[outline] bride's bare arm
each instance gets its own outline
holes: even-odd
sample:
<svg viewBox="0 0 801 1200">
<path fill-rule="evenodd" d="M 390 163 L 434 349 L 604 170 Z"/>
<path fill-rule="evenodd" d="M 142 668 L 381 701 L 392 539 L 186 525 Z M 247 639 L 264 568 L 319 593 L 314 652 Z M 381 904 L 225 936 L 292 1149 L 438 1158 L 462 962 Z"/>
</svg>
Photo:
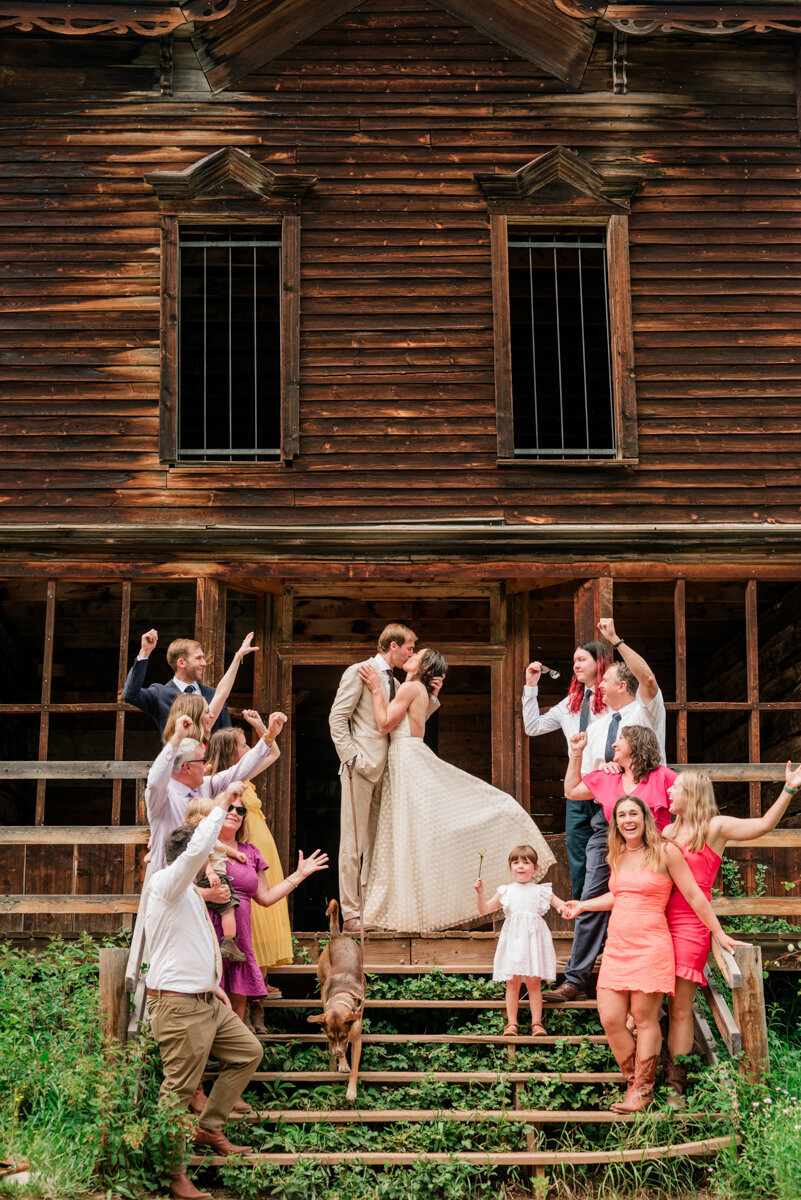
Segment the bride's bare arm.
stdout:
<svg viewBox="0 0 801 1200">
<path fill-rule="evenodd" d="M 358 667 L 360 676 L 371 691 L 376 721 L 380 734 L 388 733 L 398 725 L 418 692 L 413 683 L 407 682 L 400 685 L 393 699 L 387 707 L 378 673 L 368 664 L 363 664 Z"/>
</svg>

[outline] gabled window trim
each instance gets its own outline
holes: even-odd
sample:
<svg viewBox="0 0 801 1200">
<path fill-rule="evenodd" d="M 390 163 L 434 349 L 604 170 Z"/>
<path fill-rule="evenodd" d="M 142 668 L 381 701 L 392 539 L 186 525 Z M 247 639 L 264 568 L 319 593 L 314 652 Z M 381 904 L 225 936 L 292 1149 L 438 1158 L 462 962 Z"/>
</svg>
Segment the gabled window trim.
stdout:
<svg viewBox="0 0 801 1200">
<path fill-rule="evenodd" d="M 316 177 L 272 172 L 235 147 L 224 147 L 182 171 L 154 173 L 145 177 L 157 193 L 161 217 L 161 334 L 159 459 L 177 468 L 230 469 L 231 463 L 198 462 L 178 458 L 178 353 L 179 229 L 188 225 L 235 224 L 273 224 L 281 226 L 281 315 L 280 319 L 281 365 L 280 404 L 281 457 L 279 462 L 236 463 L 237 470 L 255 472 L 290 466 L 299 453 L 300 295 L 300 247 L 301 231 L 300 202 L 316 181 Z"/>
<path fill-rule="evenodd" d="M 628 199 L 640 185 L 637 179 L 602 174 L 569 149 L 558 147 L 513 173 L 478 174 L 474 177 L 488 200 L 493 301 L 494 355 L 498 464 L 552 468 L 558 466 L 605 468 L 635 465 L 638 461 L 638 443 L 628 236 Z M 606 231 L 614 419 L 616 454 L 614 458 L 540 458 L 515 454 L 512 375 L 508 237 L 510 224 L 549 225 L 559 223 L 602 226 Z M 551 192 L 554 185 L 561 191 L 557 200 Z M 564 190 L 574 193 L 565 200 Z"/>
</svg>

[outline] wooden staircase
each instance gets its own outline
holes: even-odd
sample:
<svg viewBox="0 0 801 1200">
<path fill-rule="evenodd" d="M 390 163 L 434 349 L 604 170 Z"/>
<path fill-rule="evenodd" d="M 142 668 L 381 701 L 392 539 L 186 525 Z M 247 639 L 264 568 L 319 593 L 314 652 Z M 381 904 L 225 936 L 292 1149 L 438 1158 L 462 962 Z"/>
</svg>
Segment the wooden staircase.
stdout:
<svg viewBox="0 0 801 1200">
<path fill-rule="evenodd" d="M 235 1136 L 253 1143 L 255 1152 L 241 1162 L 291 1167 L 302 1159 L 324 1165 L 355 1163 L 374 1168 L 455 1161 L 481 1164 L 502 1174 L 510 1168 L 539 1177 L 560 1166 L 643 1162 L 664 1157 L 708 1157 L 736 1141 L 727 1114 L 657 1112 L 652 1108 L 645 1118 L 613 1114 L 607 1106 L 620 1092 L 622 1078 L 602 1032 L 594 999 L 544 1008 L 548 1037 L 503 1037 L 504 1005 L 488 979 L 491 936 L 465 934 L 450 941 L 459 965 L 415 962 L 387 963 L 386 948 L 369 938 L 366 944 L 368 983 L 359 1094 L 353 1106 L 344 1099 L 347 1076 L 332 1070 L 324 1034 L 312 1031 L 305 1018 L 320 1007 L 315 964 L 296 964 L 271 971 L 270 982 L 281 985 L 285 998 L 265 1003 L 264 1067 L 255 1076 L 247 1097 L 257 1110 L 246 1135 L 240 1127 Z M 224 1158 L 198 1155 L 192 1161 L 194 1165 L 223 1166 Z M 521 1005 L 521 1029 L 529 1023 L 528 1005 Z"/>
</svg>

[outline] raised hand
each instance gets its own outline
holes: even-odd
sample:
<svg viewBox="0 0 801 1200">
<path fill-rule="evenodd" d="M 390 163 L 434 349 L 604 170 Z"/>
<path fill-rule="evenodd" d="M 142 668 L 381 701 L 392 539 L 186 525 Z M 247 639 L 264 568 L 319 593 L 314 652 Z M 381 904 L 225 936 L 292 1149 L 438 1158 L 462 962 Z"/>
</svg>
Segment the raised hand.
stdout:
<svg viewBox="0 0 801 1200">
<path fill-rule="evenodd" d="M 614 643 L 619 640 L 615 629 L 614 620 L 610 617 L 606 617 L 599 620 L 597 627 L 602 636 L 609 642 Z"/>
<path fill-rule="evenodd" d="M 479 895 L 482 895 L 484 890 L 484 882 L 481 878 L 477 878 L 474 883 L 474 888 Z"/>
<path fill-rule="evenodd" d="M 298 850 L 298 865 L 297 870 L 301 875 L 304 878 L 318 871 L 327 869 L 328 865 L 328 855 L 317 848 L 314 853 L 307 858 L 304 856 L 302 851 Z"/>
<path fill-rule="evenodd" d="M 288 719 L 287 715 L 277 710 L 269 715 L 267 729 L 267 735 L 270 739 L 275 740 L 282 730 Z"/>
<path fill-rule="evenodd" d="M 569 751 L 570 757 L 577 758 L 581 756 L 588 740 L 587 732 L 583 731 L 572 735 L 570 739 L 570 744 Z"/>
<path fill-rule="evenodd" d="M 141 635 L 141 644 L 140 657 L 148 657 L 156 647 L 158 639 L 158 633 L 156 629 L 151 629 Z"/>
<path fill-rule="evenodd" d="M 793 769 L 791 760 L 786 763 L 785 782 L 787 787 L 795 789 L 801 787 L 801 764 L 798 768 Z"/>
<path fill-rule="evenodd" d="M 377 673 L 371 665 L 367 664 L 360 664 L 358 668 L 358 672 L 361 679 L 367 686 L 371 692 L 375 692 L 380 689 L 380 681 Z"/>
<path fill-rule="evenodd" d="M 194 725 L 192 718 L 186 715 L 177 717 L 175 735 L 182 739 L 189 736 Z"/>
<path fill-rule="evenodd" d="M 433 698 L 438 698 L 439 693 L 444 683 L 444 676 L 434 676 L 430 682 L 430 693 Z"/>
<path fill-rule="evenodd" d="M 257 651 L 260 647 L 251 645 L 254 636 L 254 632 L 250 632 L 246 636 L 236 653 L 242 660 L 248 653 Z"/>
<path fill-rule="evenodd" d="M 525 682 L 527 686 L 537 686 L 541 675 L 542 665 L 538 660 L 530 663 L 526 670 Z"/>
<path fill-rule="evenodd" d="M 261 716 L 257 710 L 243 709 L 242 716 L 247 722 L 262 737 L 267 731 Z"/>
</svg>

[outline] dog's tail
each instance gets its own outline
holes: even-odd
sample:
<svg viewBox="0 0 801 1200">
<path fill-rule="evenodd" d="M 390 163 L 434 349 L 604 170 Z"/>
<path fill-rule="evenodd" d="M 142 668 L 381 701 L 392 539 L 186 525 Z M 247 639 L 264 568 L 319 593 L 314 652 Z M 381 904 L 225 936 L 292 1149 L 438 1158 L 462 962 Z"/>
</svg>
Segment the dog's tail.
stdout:
<svg viewBox="0 0 801 1200">
<path fill-rule="evenodd" d="M 332 899 L 329 904 L 326 910 L 326 915 L 329 916 L 329 929 L 331 936 L 335 936 L 340 933 L 339 922 L 339 907 L 337 899 Z"/>
</svg>

